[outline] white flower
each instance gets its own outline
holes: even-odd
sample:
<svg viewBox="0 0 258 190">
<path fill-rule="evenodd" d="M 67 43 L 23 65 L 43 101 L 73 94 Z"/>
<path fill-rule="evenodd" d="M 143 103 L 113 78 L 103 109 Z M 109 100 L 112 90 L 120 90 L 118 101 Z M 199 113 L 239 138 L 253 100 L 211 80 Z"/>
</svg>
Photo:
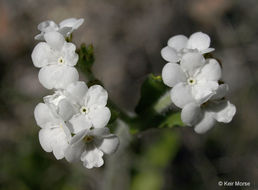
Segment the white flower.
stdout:
<svg viewBox="0 0 258 190">
<path fill-rule="evenodd" d="M 105 128 L 98 128 L 92 129 L 88 128 L 81 131 L 73 137 L 65 153 L 65 158 L 70 162 L 78 160 L 81 160 L 86 168 L 90 169 L 94 167 L 98 167 L 103 166 L 104 162 L 102 158 L 104 154 L 110 154 L 114 152 L 117 148 L 119 144 L 119 140 L 116 135 L 110 133 L 108 128 L 104 127 Z"/>
<path fill-rule="evenodd" d="M 60 107 L 66 107 L 69 111 L 63 111 L 68 116 L 65 118 L 70 118 L 69 123 L 71 124 L 70 128 L 72 132 L 76 134 L 82 130 L 87 129 L 92 127 L 97 128 L 101 128 L 106 126 L 109 120 L 111 115 L 110 110 L 106 107 L 108 96 L 107 92 L 104 88 L 99 85 L 90 86 L 89 90 L 87 86 L 84 82 L 79 81 L 69 84 L 67 88 L 61 91 L 58 91 L 53 95 L 45 97 L 44 100 L 49 103 L 55 104 L 57 106 L 56 110 L 60 110 Z M 59 102 L 65 102 L 66 106 L 62 106 Z"/>
<path fill-rule="evenodd" d="M 181 116 L 182 121 L 187 125 L 192 126 L 194 126 L 194 130 L 198 133 L 204 133 L 210 129 L 215 125 L 216 121 L 221 122 L 227 123 L 231 122 L 232 119 L 236 112 L 236 107 L 228 101 L 223 99 L 222 99 L 225 95 L 228 90 L 228 86 L 226 84 L 222 84 L 218 89 L 216 94 L 207 102 L 201 105 L 196 103 L 190 103 L 188 104 L 182 109 Z"/>
<path fill-rule="evenodd" d="M 59 27 L 54 21 L 49 20 L 41 22 L 38 26 L 38 30 L 42 32 L 34 37 L 36 38 L 34 39 L 39 40 L 44 40 L 44 34 L 48 32 L 58 32 L 62 34 L 65 37 L 69 36 L 73 31 L 77 29 L 83 24 L 84 20 L 85 19 L 68 18 L 59 23 Z"/>
<path fill-rule="evenodd" d="M 55 89 L 64 88 L 70 83 L 78 80 L 79 76 L 78 71 L 72 66 L 75 66 L 78 60 L 78 56 L 75 51 L 76 49 L 75 45 L 71 43 L 67 43 L 64 38 L 60 33 L 56 32 L 49 32 L 44 35 L 46 42 L 41 42 L 37 44 L 32 53 L 32 60 L 35 67 L 41 68 L 39 74 L 39 81 L 45 88 L 50 89 L 57 88 Z"/>
<path fill-rule="evenodd" d="M 164 59 L 169 62 L 176 62 L 180 61 L 182 57 L 185 53 L 192 52 L 199 52 L 202 54 L 208 53 L 214 50 L 214 48 L 209 48 L 210 44 L 210 38 L 207 34 L 200 32 L 196 32 L 189 37 L 189 40 L 186 36 L 182 35 L 178 35 L 171 37 L 168 41 L 168 46 L 164 47 L 161 51 L 161 54 Z"/>
<path fill-rule="evenodd" d="M 221 77 L 221 68 L 218 62 L 214 59 L 205 59 L 201 54 L 197 52 L 198 53 L 188 53 L 183 56 L 180 65 L 175 63 L 167 63 L 164 67 L 162 71 L 162 78 L 164 83 L 170 87 L 173 87 L 171 91 L 171 99 L 174 104 L 182 109 L 186 105 L 192 102 L 202 103 L 206 101 L 214 94 L 218 87 L 218 81 Z"/>
<path fill-rule="evenodd" d="M 41 129 L 39 132 L 39 140 L 42 147 L 46 152 L 53 152 L 54 156 L 58 159 L 62 159 L 64 157 L 64 153 L 67 147 L 68 147 L 68 143 L 71 138 L 71 134 L 70 134 L 69 130 L 64 122 L 63 118 L 59 115 L 52 109 L 51 105 L 47 105 L 42 103 L 39 103 L 36 107 L 34 111 L 34 116 L 37 123 L 37 125 L 41 127 Z"/>
</svg>

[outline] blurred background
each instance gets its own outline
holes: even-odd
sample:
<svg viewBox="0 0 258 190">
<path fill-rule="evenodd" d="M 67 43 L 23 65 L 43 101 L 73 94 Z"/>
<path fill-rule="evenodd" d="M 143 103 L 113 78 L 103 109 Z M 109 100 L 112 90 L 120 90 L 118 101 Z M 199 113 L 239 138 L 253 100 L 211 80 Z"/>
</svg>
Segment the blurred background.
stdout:
<svg viewBox="0 0 258 190">
<path fill-rule="evenodd" d="M 245 181 L 251 183 L 251 187 L 239 187 L 239 189 L 258 189 L 258 95 L 258 0 L 252 0 L 72 0 L 41 0 L 37 1 L 29 0 L 0 0 L 0 189 L 7 190 L 119 190 L 174 190 L 197 190 L 230 189 L 230 187 L 218 187 L 218 181 Z M 130 136 L 124 124 L 120 122 L 120 127 L 117 131 L 122 144 L 116 154 L 105 158 L 105 167 L 89 170 L 83 167 L 81 163 L 75 164 L 69 164 L 64 160 L 56 161 L 53 155 L 43 151 L 38 140 L 38 128 L 33 117 L 33 110 L 37 103 L 41 101 L 43 96 L 51 93 L 43 88 L 37 80 L 38 69 L 34 68 L 30 56 L 35 45 L 34 36 L 39 33 L 36 26 L 41 22 L 49 19 L 58 22 L 70 17 L 84 18 L 85 22 L 78 30 L 73 33 L 74 41 L 78 47 L 82 42 L 94 44 L 96 60 L 94 67 L 94 74 L 103 81 L 111 99 L 126 111 L 133 112 L 139 98 L 141 84 L 149 73 L 160 74 L 165 62 L 160 55 L 161 48 L 165 46 L 170 37 L 177 34 L 183 34 L 187 36 L 197 31 L 201 31 L 210 35 L 212 41 L 210 46 L 216 49 L 213 55 L 223 62 L 223 80 L 230 85 L 229 99 L 237 106 L 237 113 L 230 124 L 217 124 L 215 128 L 203 135 L 196 135 L 191 128 L 184 128 L 149 130 L 137 136 Z"/>
</svg>

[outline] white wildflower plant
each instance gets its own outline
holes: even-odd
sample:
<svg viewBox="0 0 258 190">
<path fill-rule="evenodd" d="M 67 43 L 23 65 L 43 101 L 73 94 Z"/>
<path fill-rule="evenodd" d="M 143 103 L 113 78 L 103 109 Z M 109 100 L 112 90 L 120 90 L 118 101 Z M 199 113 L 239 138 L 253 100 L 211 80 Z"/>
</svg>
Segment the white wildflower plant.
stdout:
<svg viewBox="0 0 258 190">
<path fill-rule="evenodd" d="M 117 136 L 111 133 L 107 127 L 109 121 L 111 116 L 111 112 L 107 106 L 108 94 L 106 90 L 101 85 L 93 85 L 89 88 L 83 81 L 79 81 L 79 75 L 77 70 L 74 66 L 77 64 L 79 57 L 76 51 L 76 46 L 72 43 L 66 41 L 65 37 L 68 36 L 83 23 L 83 19 L 78 19 L 71 18 L 63 21 L 58 26 L 52 21 L 45 21 L 38 26 L 41 33 L 34 38 L 46 41 L 44 42 L 39 42 L 34 49 L 32 53 L 32 59 L 34 66 L 40 68 L 38 77 L 41 84 L 47 89 L 55 89 L 54 94 L 43 97 L 44 102 L 37 105 L 34 111 L 34 115 L 37 125 L 41 128 L 39 132 L 39 140 L 42 147 L 46 152 L 53 152 L 54 156 L 58 159 L 66 158 L 69 162 L 74 161 L 78 158 L 83 161 L 83 165 L 87 168 L 99 167 L 104 164 L 103 155 L 114 153 L 119 144 L 119 140 Z"/>
<path fill-rule="evenodd" d="M 181 115 L 181 119 L 184 124 L 190 126 L 194 126 L 195 133 L 205 133 L 215 125 L 216 121 L 220 122 L 229 123 L 232 119 L 236 112 L 236 107 L 224 98 L 229 88 L 227 84 L 220 84 L 222 75 L 221 67 L 218 61 L 212 58 L 207 59 L 206 60 L 202 54 L 208 53 L 214 50 L 213 48 L 209 48 L 210 44 L 210 40 L 209 36 L 200 32 L 192 34 L 188 40 L 185 36 L 180 35 L 170 38 L 167 49 L 162 49 L 161 54 L 163 58 L 169 62 L 163 67 L 162 74 L 162 79 L 165 85 L 171 87 L 170 96 L 172 102 L 178 107 L 182 109 Z"/>
<path fill-rule="evenodd" d="M 108 92 L 99 84 L 103 84 L 92 74 L 92 66 L 94 61 L 93 46 L 83 44 L 76 51 L 76 47 L 71 41 L 71 33 L 80 27 L 84 19 L 68 18 L 58 24 L 49 20 L 41 23 L 37 26 L 41 33 L 35 36 L 35 40 L 43 40 L 35 46 L 31 55 L 34 66 L 40 68 L 38 78 L 44 88 L 55 91 L 44 97 L 43 102 L 38 104 L 33 112 L 37 124 L 40 128 L 39 135 L 39 141 L 43 149 L 47 152 L 52 152 L 57 159 L 65 158 L 68 162 L 81 161 L 86 168 L 101 167 L 104 163 L 103 155 L 115 153 L 119 145 L 119 140 L 117 136 L 111 133 L 109 127 L 116 127 L 116 118 L 128 124 L 132 135 L 154 126 L 160 128 L 166 126 L 170 127 L 178 124 L 192 126 L 196 133 L 205 133 L 214 126 L 216 122 L 230 123 L 236 112 L 236 107 L 225 98 L 229 89 L 227 84 L 221 81 L 222 75 L 222 69 L 220 63 L 211 56 L 206 59 L 206 54 L 215 50 L 210 47 L 210 36 L 201 32 L 196 32 L 188 38 L 183 35 L 178 35 L 169 39 L 168 46 L 161 50 L 161 55 L 167 62 L 162 71 L 162 77 L 150 74 L 142 86 L 140 99 L 133 115 L 124 112 L 110 100 L 108 102 Z M 173 103 L 183 111 L 178 115 L 160 113 L 168 108 Z M 88 80 L 87 84 L 79 79 L 79 73 L 75 67 L 79 67 Z M 180 122 L 173 120 L 179 117 Z"/>
</svg>

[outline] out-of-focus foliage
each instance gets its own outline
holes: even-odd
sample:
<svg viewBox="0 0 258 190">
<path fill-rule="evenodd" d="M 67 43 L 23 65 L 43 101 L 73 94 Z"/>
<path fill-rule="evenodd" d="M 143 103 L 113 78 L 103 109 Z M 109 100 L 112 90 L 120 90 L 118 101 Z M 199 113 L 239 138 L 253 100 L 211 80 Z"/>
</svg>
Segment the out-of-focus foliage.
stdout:
<svg viewBox="0 0 258 190">
<path fill-rule="evenodd" d="M 31 1 L 23 0 L 17 1 L 1 0 L 0 5 L 0 124 L 0 190 L 24 189 L 28 190 L 45 189 L 78 190 L 82 189 L 93 190 L 126 190 L 140 188 L 162 189 L 167 190 L 174 189 L 187 190 L 191 189 L 206 190 L 219 190 L 218 181 L 229 181 L 234 180 L 251 181 L 253 190 L 254 181 L 258 185 L 258 148 L 257 111 L 258 105 L 257 96 L 258 30 L 258 0 L 200 0 L 192 1 L 172 0 L 153 0 L 129 1 L 113 0 L 107 1 L 77 0 L 73 1 L 49 0 Z M 35 125 L 33 110 L 35 106 L 47 92 L 39 84 L 37 75 L 38 70 L 32 66 L 30 55 L 33 47 L 36 43 L 33 38 L 38 32 L 36 28 L 37 24 L 46 19 L 52 19 L 58 21 L 73 16 L 78 18 L 85 17 L 85 24 L 73 34 L 73 40 L 78 46 L 83 42 L 94 45 L 95 61 L 94 65 L 89 61 L 89 66 L 97 78 L 101 80 L 108 91 L 111 99 L 127 113 L 134 117 L 133 111 L 140 98 L 140 88 L 149 73 L 154 73 L 154 77 L 160 75 L 161 69 L 165 63 L 160 56 L 160 49 L 166 45 L 168 38 L 177 34 L 184 34 L 188 36 L 194 32 L 201 31 L 210 35 L 212 40 L 211 47 L 217 48 L 215 57 L 222 61 L 224 73 L 224 81 L 230 84 L 230 98 L 237 108 L 237 113 L 232 123 L 227 125 L 218 125 L 205 135 L 196 135 L 191 128 L 185 127 L 166 129 L 162 127 L 181 126 L 181 121 L 176 109 L 172 107 L 157 115 L 160 119 L 170 115 L 167 120 L 157 119 L 157 123 L 150 121 L 146 127 L 160 128 L 135 135 L 132 139 L 131 146 L 125 146 L 114 155 L 106 159 L 106 165 L 101 169 L 87 170 L 79 164 L 67 164 L 65 160 L 57 162 L 52 155 L 44 152 L 39 145 L 37 134 L 39 129 Z M 114 112 L 114 118 L 122 112 Z M 85 46 L 86 50 L 90 52 L 90 46 Z M 137 127 L 139 120 L 132 123 Z M 88 60 L 93 59 L 90 53 Z M 143 105 L 154 103 L 149 101 Z"/>
</svg>

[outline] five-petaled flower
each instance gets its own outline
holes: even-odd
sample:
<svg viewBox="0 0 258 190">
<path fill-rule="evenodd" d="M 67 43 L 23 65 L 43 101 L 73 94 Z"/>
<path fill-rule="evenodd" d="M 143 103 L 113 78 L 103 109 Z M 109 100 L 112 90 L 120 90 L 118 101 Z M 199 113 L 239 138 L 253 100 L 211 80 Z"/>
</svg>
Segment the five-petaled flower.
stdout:
<svg viewBox="0 0 258 190">
<path fill-rule="evenodd" d="M 64 36 L 64 37 L 68 37 L 73 31 L 77 29 L 83 24 L 84 20 L 85 19 L 68 18 L 59 23 L 59 27 L 54 21 L 49 20 L 41 22 L 38 26 L 38 30 L 42 32 L 34 37 L 36 38 L 34 39 L 39 40 L 44 40 L 44 37 L 45 33 L 50 32 L 58 32 Z"/>
<path fill-rule="evenodd" d="M 86 168 L 90 169 L 94 167 L 98 167 L 102 166 L 104 162 L 102 158 L 103 154 L 110 154 L 114 152 L 117 148 L 119 144 L 119 141 L 116 135 L 110 133 L 108 128 L 105 127 L 101 128 L 92 128 L 92 129 L 88 127 L 88 128 L 82 130 L 74 136 L 73 136 L 69 145 L 65 153 L 65 158 L 70 162 L 74 161 L 81 160 Z"/>
<path fill-rule="evenodd" d="M 39 132 L 39 140 L 42 147 L 46 152 L 53 152 L 53 153 L 56 158 L 56 159 L 60 159 L 64 158 L 65 151 L 68 146 L 71 136 L 70 132 L 65 123 L 64 120 L 61 115 L 57 114 L 51 105 L 46 104 L 42 103 L 39 103 L 36 107 L 34 111 L 34 116 L 37 123 L 37 125 L 41 127 L 41 129 Z"/>
<path fill-rule="evenodd" d="M 186 105 L 192 102 L 203 103 L 209 99 L 215 92 L 219 86 L 218 81 L 221 77 L 221 68 L 218 62 L 214 59 L 205 59 L 200 53 L 196 52 L 194 53 L 188 53 L 183 56 L 180 64 L 174 63 L 167 63 L 164 67 L 162 71 L 162 76 L 164 83 L 170 87 L 173 87 L 171 91 L 171 98 L 174 104 L 182 109 Z"/>
<path fill-rule="evenodd" d="M 177 35 L 170 38 L 166 47 L 165 47 L 161 50 L 161 54 L 164 59 L 169 62 L 176 62 L 180 61 L 183 56 L 187 53 L 192 52 L 199 52 L 202 54 L 208 53 L 214 51 L 214 48 L 210 48 L 210 38 L 207 34 L 200 32 L 196 32 L 189 37 L 189 40 L 186 36 L 182 35 Z"/>
<path fill-rule="evenodd" d="M 69 84 L 78 80 L 79 76 L 78 71 L 72 66 L 75 66 L 78 60 L 78 56 L 75 51 L 76 49 L 75 45 L 71 43 L 67 43 L 64 38 L 60 33 L 56 32 L 49 32 L 44 35 L 46 42 L 41 42 L 37 44 L 32 53 L 32 60 L 35 67 L 41 68 L 38 75 L 40 83 L 47 89 L 53 89 L 53 88 L 57 89 L 64 88 Z"/>
<path fill-rule="evenodd" d="M 236 112 L 236 107 L 227 100 L 223 99 L 226 94 L 228 90 L 228 85 L 224 84 L 223 84 L 221 85 L 220 85 L 215 95 L 210 98 L 207 102 L 203 104 L 191 103 L 187 104 L 182 110 L 181 117 L 182 121 L 187 125 L 191 126 L 195 126 L 194 127 L 195 132 L 200 133 L 205 133 L 215 125 L 216 121 L 226 123 L 232 122 L 231 121 Z"/>
<path fill-rule="evenodd" d="M 68 88 L 61 91 L 58 91 L 53 95 L 48 96 L 43 99 L 48 103 L 57 105 L 57 110 L 61 110 L 65 113 L 66 117 L 69 121 L 71 132 L 75 134 L 85 129 L 92 128 L 90 127 L 97 128 L 101 128 L 106 126 L 109 120 L 111 115 L 110 111 L 108 107 L 106 107 L 108 96 L 107 92 L 104 88 L 99 85 L 92 85 L 89 89 L 85 83 L 81 81 L 76 81 L 78 82 L 72 83 L 66 87 Z M 66 110 L 61 109 L 65 106 Z"/>
</svg>

